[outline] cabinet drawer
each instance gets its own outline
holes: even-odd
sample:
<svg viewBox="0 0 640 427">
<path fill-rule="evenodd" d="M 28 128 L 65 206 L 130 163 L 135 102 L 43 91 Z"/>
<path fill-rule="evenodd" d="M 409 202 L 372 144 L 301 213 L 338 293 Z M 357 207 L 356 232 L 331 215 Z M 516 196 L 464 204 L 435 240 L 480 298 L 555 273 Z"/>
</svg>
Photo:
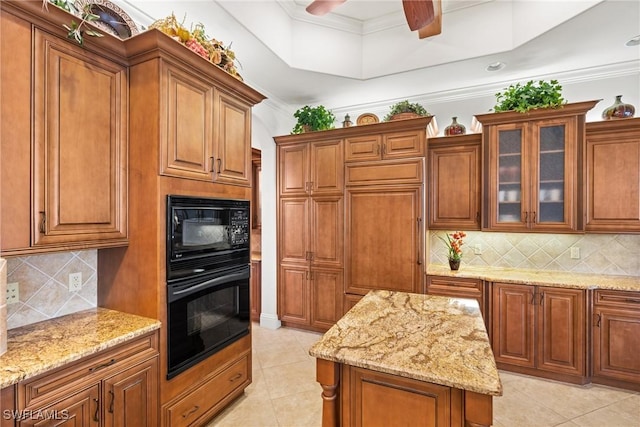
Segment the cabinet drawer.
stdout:
<svg viewBox="0 0 640 427">
<path fill-rule="evenodd" d="M 157 355 L 156 333 L 153 335 L 145 336 L 94 356 L 80 361 L 69 366 L 20 383 L 17 398 L 18 408 L 41 406 L 49 403 L 67 394 L 69 389 L 82 387 L 87 384 L 94 383 L 104 378 L 104 374 L 123 369 L 140 361 Z"/>
<path fill-rule="evenodd" d="M 234 391 L 241 388 L 249 382 L 249 355 L 246 355 L 216 375 L 212 376 L 181 399 L 167 409 L 169 423 L 169 427 L 187 426 L 192 424 L 201 417 L 207 414 L 212 415 L 213 405 L 226 403 L 226 398 Z"/>
<path fill-rule="evenodd" d="M 367 162 L 350 164 L 346 165 L 346 185 L 371 185 L 400 183 L 405 184 L 422 184 L 423 170 L 423 158 L 416 158 L 404 160 Z"/>
<path fill-rule="evenodd" d="M 626 308 L 634 310 L 640 310 L 640 292 L 607 290 L 595 290 L 594 304 L 600 306 L 606 306 Z"/>
</svg>

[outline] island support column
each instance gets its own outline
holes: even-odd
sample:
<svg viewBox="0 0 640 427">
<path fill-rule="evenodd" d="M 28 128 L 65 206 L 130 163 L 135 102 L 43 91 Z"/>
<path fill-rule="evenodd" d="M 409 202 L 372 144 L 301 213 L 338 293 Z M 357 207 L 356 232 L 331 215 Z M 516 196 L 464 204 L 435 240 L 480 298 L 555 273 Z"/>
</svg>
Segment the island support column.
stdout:
<svg viewBox="0 0 640 427">
<path fill-rule="evenodd" d="M 340 371 L 340 364 L 323 359 L 317 358 L 316 379 L 323 389 L 322 396 L 323 401 L 322 414 L 322 427 L 338 427 L 340 424 L 340 415 L 338 394 L 338 390 Z"/>
</svg>

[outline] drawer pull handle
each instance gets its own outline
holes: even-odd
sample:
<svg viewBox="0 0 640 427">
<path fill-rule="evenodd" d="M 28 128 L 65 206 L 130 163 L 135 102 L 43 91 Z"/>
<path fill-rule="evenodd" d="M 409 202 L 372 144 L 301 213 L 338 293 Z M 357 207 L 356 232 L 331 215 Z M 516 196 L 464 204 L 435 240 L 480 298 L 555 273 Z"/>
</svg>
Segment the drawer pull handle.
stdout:
<svg viewBox="0 0 640 427">
<path fill-rule="evenodd" d="M 234 382 L 243 377 L 242 373 L 239 373 L 237 374 L 231 378 L 230 377 L 230 382 Z"/>
<path fill-rule="evenodd" d="M 222 163 L 222 159 L 220 158 L 217 159 L 218 167 L 218 174 L 220 174 L 221 170 Z"/>
<path fill-rule="evenodd" d="M 116 359 L 111 359 L 110 361 L 97 366 L 93 367 L 89 369 L 89 372 L 93 372 L 92 373 L 105 368 L 112 365 L 116 363 Z"/>
<path fill-rule="evenodd" d="M 110 405 L 108 411 L 111 413 L 115 412 L 114 411 L 114 405 L 115 395 L 113 391 L 114 390 L 109 390 L 109 393 L 111 398 Z"/>
<path fill-rule="evenodd" d="M 99 399 L 95 398 L 93 400 L 96 404 L 96 409 L 93 418 L 94 421 L 98 422 L 99 420 L 98 413 L 99 415 Z"/>
<path fill-rule="evenodd" d="M 601 314 L 595 314 L 594 316 L 596 319 L 595 323 L 595 327 L 598 327 L 598 329 L 601 325 Z"/>
<path fill-rule="evenodd" d="M 185 418 L 187 418 L 194 413 L 199 410 L 199 406 L 197 405 L 195 405 L 190 411 L 183 413 L 182 417 Z"/>
</svg>

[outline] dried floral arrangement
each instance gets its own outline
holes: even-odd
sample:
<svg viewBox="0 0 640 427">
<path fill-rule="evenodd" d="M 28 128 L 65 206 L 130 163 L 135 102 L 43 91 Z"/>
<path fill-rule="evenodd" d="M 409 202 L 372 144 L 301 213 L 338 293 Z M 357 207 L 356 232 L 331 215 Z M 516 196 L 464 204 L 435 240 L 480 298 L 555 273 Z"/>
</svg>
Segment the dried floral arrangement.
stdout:
<svg viewBox="0 0 640 427">
<path fill-rule="evenodd" d="M 224 70 L 241 81 L 243 80 L 237 70 L 235 65 L 236 59 L 235 54 L 230 48 L 225 46 L 222 42 L 207 36 L 203 23 L 198 23 L 189 30 L 180 22 L 178 22 L 173 12 L 171 15 L 163 19 L 158 20 L 149 26 L 150 29 L 156 28 L 171 37 L 183 44 L 188 48 Z"/>
</svg>

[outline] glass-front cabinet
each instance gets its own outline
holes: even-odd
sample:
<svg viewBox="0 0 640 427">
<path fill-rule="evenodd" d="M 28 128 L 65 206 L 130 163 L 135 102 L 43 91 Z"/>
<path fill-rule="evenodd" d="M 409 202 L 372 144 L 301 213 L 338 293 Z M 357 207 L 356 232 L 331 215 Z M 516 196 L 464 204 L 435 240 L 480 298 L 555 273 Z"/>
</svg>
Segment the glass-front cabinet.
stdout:
<svg viewBox="0 0 640 427">
<path fill-rule="evenodd" d="M 485 163 L 483 229 L 501 231 L 527 231 L 566 232 L 579 231 L 583 227 L 578 207 L 578 199 L 580 192 L 579 166 L 580 152 L 584 139 L 585 113 L 595 105 L 596 101 L 566 105 L 562 108 L 534 110 L 528 113 L 509 112 L 481 115 L 476 117 L 484 125 L 483 148 Z"/>
</svg>

